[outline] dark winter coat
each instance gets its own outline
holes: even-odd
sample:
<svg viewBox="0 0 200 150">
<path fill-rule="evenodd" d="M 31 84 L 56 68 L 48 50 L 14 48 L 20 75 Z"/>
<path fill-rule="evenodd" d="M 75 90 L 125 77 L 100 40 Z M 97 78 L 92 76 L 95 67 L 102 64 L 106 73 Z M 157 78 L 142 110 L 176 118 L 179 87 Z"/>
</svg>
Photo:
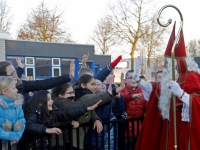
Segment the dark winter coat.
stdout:
<svg viewBox="0 0 200 150">
<path fill-rule="evenodd" d="M 16 70 L 18 78 L 21 79 L 21 77 L 23 73 L 23 68 L 19 67 L 17 67 Z M 31 97 L 29 94 L 30 93 L 24 93 L 23 96 L 24 94 L 24 98 L 25 102 L 29 100 Z"/>
<path fill-rule="evenodd" d="M 103 68 L 94 76 L 96 80 L 97 79 L 100 80 L 102 83 L 104 81 L 114 68 L 113 68 L 109 65 L 108 65 Z M 71 82 L 72 83 L 74 83 L 78 80 L 74 78 L 73 78 Z"/>
<path fill-rule="evenodd" d="M 111 110 L 113 114 L 120 114 L 124 113 L 125 109 L 124 99 L 121 95 L 120 98 L 116 98 L 105 104 L 95 109 L 96 114 L 97 114 L 102 121 L 109 121 L 112 115 L 111 112 Z M 97 143 L 96 142 L 96 137 L 97 135 L 96 130 L 90 129 L 87 135 L 86 136 L 86 144 L 89 145 L 90 145 L 90 139 L 92 139 L 92 145 L 94 147 L 96 147 Z M 98 147 L 102 147 L 102 133 L 101 133 L 99 134 L 98 135 Z M 108 124 L 104 124 L 103 127 L 103 133 L 106 134 L 104 133 L 108 132 Z M 90 132 L 92 132 L 92 138 L 90 136 Z M 112 139 L 109 140 L 112 141 Z M 114 140 L 114 137 L 113 138 Z"/>
<path fill-rule="evenodd" d="M 97 79 L 100 80 L 102 83 L 104 81 L 114 68 L 113 68 L 109 65 L 108 65 L 103 68 L 94 76 L 96 80 Z"/>
<path fill-rule="evenodd" d="M 111 102 L 111 98 L 113 98 L 113 96 L 111 95 L 106 91 L 100 93 L 87 95 L 85 99 L 83 99 L 80 101 L 72 101 L 71 99 L 58 97 L 52 97 L 55 106 L 60 109 L 65 108 L 69 108 L 83 105 L 84 106 L 91 106 L 95 104 L 100 100 L 102 100 L 102 102 L 97 106 L 101 106 L 108 102 Z"/>
<path fill-rule="evenodd" d="M 113 96 L 111 95 L 106 91 L 103 92 L 95 94 L 88 94 L 84 96 L 85 98 L 81 100 L 72 101 L 71 99 L 56 97 L 54 97 L 52 98 L 56 107 L 60 109 L 65 108 L 70 108 L 82 105 L 87 107 L 90 106 L 91 106 L 95 104 L 100 100 L 102 100 L 102 101 L 99 105 L 99 106 L 103 105 L 108 102 L 110 103 L 111 102 L 111 98 L 113 98 Z M 67 124 L 71 124 L 71 121 L 69 122 L 70 121 L 63 123 L 62 122 L 56 123 L 57 126 Z M 71 137 L 68 134 L 68 130 L 66 130 L 66 136 L 68 140 Z M 53 138 L 52 141 L 55 141 L 55 138 Z"/>
<path fill-rule="evenodd" d="M 21 78 L 21 77 L 23 73 L 24 70 L 22 69 L 24 68 L 18 67 L 17 66 L 16 70 L 18 78 L 22 79 Z"/>
<path fill-rule="evenodd" d="M 17 90 L 18 88 L 18 93 L 20 93 L 24 95 L 25 103 L 31 98 L 28 94 L 30 92 L 42 90 L 47 90 L 57 86 L 61 85 L 70 81 L 69 75 L 65 75 L 63 76 L 55 77 L 42 80 L 30 81 L 21 80 L 22 83 L 16 86 Z"/>
<path fill-rule="evenodd" d="M 25 94 L 23 93 L 28 93 L 33 91 L 46 90 L 50 89 L 57 86 L 61 85 L 70 81 L 72 80 L 69 77 L 69 75 L 62 75 L 64 76 L 55 77 L 42 80 L 30 81 L 26 81 L 22 80 L 22 84 L 18 85 L 16 88 L 18 89 L 18 93 Z"/>
<path fill-rule="evenodd" d="M 93 123 L 97 120 L 101 120 L 100 121 L 102 120 L 96 115 L 95 110 L 91 110 L 93 111 L 88 111 L 83 115 L 76 119 L 78 120 L 75 120 L 79 122 L 79 124 L 89 123 Z M 85 101 L 87 99 L 91 99 L 93 98 L 95 94 L 93 94 L 90 90 L 77 87 L 76 89 L 75 87 L 75 97 L 77 98 L 76 101 Z M 88 130 L 88 128 L 79 127 L 79 148 L 82 149 L 83 149 L 84 143 L 85 132 L 86 134 Z M 73 146 L 76 147 L 77 147 L 78 143 L 77 145 L 77 137 L 78 139 L 76 129 L 74 129 L 72 130 L 73 138 Z M 69 143 L 70 142 L 67 137 L 67 143 Z"/>
<path fill-rule="evenodd" d="M 26 128 L 25 130 L 28 135 L 29 135 L 29 139 L 34 139 L 34 140 L 35 141 L 28 141 L 28 147 L 29 149 L 33 147 L 33 142 L 36 142 L 36 150 L 41 148 L 41 142 L 43 145 L 43 150 L 47 150 L 49 146 L 48 134 L 46 132 L 47 127 L 42 124 L 43 117 L 41 108 L 39 106 L 36 111 L 27 118 L 26 119 Z M 84 106 L 80 106 L 78 107 L 77 107 L 69 109 L 56 109 L 56 114 L 57 120 L 61 122 L 71 120 L 77 118 L 77 117 L 83 115 L 86 111 L 87 113 L 87 108 Z M 35 139 L 33 138 L 35 135 L 36 138 Z M 30 138 L 31 136 L 32 138 Z"/>
</svg>

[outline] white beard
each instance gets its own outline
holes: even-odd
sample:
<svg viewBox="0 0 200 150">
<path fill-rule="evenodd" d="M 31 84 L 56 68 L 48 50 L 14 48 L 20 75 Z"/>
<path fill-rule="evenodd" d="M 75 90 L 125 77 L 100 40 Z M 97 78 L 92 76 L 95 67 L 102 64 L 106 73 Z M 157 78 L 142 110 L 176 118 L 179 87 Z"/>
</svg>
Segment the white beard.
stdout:
<svg viewBox="0 0 200 150">
<path fill-rule="evenodd" d="M 161 82 L 161 91 L 158 104 L 160 110 L 162 115 L 163 119 L 168 119 L 169 121 L 169 117 L 170 103 L 172 94 L 171 93 L 169 90 L 169 81 L 172 80 L 172 75 L 171 62 L 171 58 L 167 58 L 168 66 L 167 68 L 164 68 L 163 72 L 163 76 Z M 193 71 L 199 74 L 200 74 L 200 69 L 198 67 L 197 63 L 189 57 L 186 57 L 185 59 L 187 66 L 188 71 Z M 179 72 L 175 71 L 176 79 L 178 79 L 178 73 Z M 176 60 L 175 62 L 175 67 L 176 65 Z"/>
<path fill-rule="evenodd" d="M 161 116 L 162 114 L 163 119 L 168 119 L 169 121 L 169 114 L 171 98 L 172 95 L 170 91 L 169 90 L 169 81 L 173 80 L 172 79 L 172 75 L 171 60 L 170 58 L 167 58 L 168 64 L 167 68 L 164 68 L 163 73 L 162 79 L 161 82 L 161 91 L 159 99 L 158 106 L 161 111 Z M 178 74 L 178 73 L 175 69 L 175 74 L 177 80 Z"/>
<path fill-rule="evenodd" d="M 188 71 L 193 71 L 198 73 L 199 74 L 200 74 L 200 70 L 197 64 L 194 60 L 191 59 L 191 57 L 186 57 L 185 59 L 187 66 Z"/>
</svg>

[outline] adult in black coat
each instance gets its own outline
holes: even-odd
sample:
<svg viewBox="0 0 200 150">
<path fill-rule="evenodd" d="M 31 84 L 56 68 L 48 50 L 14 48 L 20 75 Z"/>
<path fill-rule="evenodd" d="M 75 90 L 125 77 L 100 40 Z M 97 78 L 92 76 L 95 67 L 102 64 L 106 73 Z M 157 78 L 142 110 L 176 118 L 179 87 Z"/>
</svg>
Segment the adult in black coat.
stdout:
<svg viewBox="0 0 200 150">
<path fill-rule="evenodd" d="M 70 68 L 70 72 L 69 74 L 57 77 L 50 78 L 43 80 L 32 81 L 28 81 L 20 80 L 17 75 L 17 73 L 14 67 L 10 62 L 6 61 L 1 61 L 0 64 L 0 76 L 10 76 L 14 78 L 17 86 L 15 87 L 18 89 L 18 93 L 24 94 L 27 93 L 34 91 L 43 90 L 47 90 L 57 86 L 61 85 L 70 81 L 74 76 L 74 67 L 75 69 L 74 61 L 71 61 Z"/>
</svg>

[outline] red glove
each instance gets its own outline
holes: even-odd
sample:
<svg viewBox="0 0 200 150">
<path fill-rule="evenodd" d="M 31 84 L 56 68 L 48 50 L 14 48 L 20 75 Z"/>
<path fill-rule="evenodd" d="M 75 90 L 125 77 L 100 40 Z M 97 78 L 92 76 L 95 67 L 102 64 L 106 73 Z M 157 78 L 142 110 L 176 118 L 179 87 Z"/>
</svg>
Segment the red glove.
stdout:
<svg viewBox="0 0 200 150">
<path fill-rule="evenodd" d="M 122 58 L 121 54 L 119 57 L 114 60 L 114 61 L 110 63 L 110 66 L 113 68 L 119 63 Z"/>
</svg>

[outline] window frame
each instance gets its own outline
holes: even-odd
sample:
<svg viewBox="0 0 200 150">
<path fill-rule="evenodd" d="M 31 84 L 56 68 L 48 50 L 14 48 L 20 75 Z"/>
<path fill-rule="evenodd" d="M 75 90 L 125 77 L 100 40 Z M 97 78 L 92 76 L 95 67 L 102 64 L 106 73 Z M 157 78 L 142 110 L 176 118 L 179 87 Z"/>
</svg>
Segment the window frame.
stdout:
<svg viewBox="0 0 200 150">
<path fill-rule="evenodd" d="M 25 57 L 25 65 L 30 66 L 34 66 L 35 65 L 35 61 L 34 57 Z M 27 64 L 27 58 L 32 58 L 33 59 L 33 63 L 31 64 Z"/>
<path fill-rule="evenodd" d="M 34 66 L 30 67 L 32 66 L 26 66 L 25 69 L 25 74 L 28 79 L 29 76 L 27 74 L 27 70 L 28 68 L 32 68 L 33 70 L 33 80 L 35 80 L 35 67 Z"/>
<path fill-rule="evenodd" d="M 52 66 L 56 66 L 60 66 L 60 58 L 52 58 Z M 58 60 L 59 62 L 59 64 L 57 65 L 58 64 L 54 64 L 54 60 Z"/>
<path fill-rule="evenodd" d="M 61 68 L 59 67 L 52 67 L 52 77 L 56 77 L 58 76 L 54 76 L 54 69 L 59 69 L 59 76 L 61 76 Z"/>
</svg>

